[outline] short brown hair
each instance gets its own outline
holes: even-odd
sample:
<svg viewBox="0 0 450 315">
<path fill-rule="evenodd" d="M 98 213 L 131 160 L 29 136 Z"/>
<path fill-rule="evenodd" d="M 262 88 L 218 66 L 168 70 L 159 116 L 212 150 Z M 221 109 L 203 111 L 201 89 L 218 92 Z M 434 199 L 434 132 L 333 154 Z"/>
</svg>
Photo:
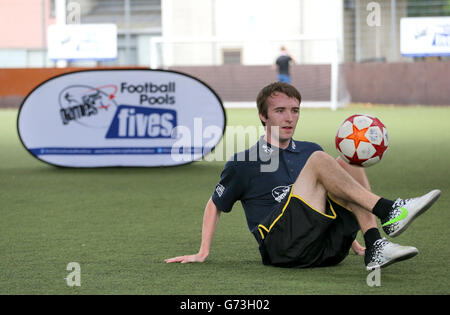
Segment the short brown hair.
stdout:
<svg viewBox="0 0 450 315">
<path fill-rule="evenodd" d="M 267 100 L 272 94 L 277 92 L 282 93 L 289 97 L 297 99 L 301 104 L 301 95 L 297 89 L 293 86 L 289 84 L 280 82 L 275 82 L 266 86 L 258 93 L 257 100 L 257 104 L 258 112 L 267 118 Z M 263 122 L 261 123 L 264 125 L 266 124 Z"/>
</svg>

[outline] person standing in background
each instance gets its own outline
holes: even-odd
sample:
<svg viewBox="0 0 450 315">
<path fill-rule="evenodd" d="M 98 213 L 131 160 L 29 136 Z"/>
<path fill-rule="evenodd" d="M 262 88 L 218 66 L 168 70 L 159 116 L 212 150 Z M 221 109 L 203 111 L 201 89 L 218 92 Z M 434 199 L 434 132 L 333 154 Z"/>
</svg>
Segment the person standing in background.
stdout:
<svg viewBox="0 0 450 315">
<path fill-rule="evenodd" d="M 281 49 L 281 53 L 280 55 L 276 60 L 275 64 L 276 63 L 278 74 L 278 81 L 280 82 L 287 83 L 291 83 L 290 69 L 290 65 L 291 61 L 294 63 L 296 62 L 294 58 L 292 56 L 287 50 L 285 46 L 281 46 L 280 51 Z"/>
</svg>

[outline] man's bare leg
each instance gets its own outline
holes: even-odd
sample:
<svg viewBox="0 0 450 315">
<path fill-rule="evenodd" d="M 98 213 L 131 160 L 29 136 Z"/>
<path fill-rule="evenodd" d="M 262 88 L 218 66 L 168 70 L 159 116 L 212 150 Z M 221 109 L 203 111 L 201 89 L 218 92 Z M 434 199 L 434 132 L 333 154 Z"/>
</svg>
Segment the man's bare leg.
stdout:
<svg viewBox="0 0 450 315">
<path fill-rule="evenodd" d="M 363 234 L 370 228 L 376 228 L 377 226 L 376 216 L 371 213 L 355 203 L 343 200 L 333 194 L 332 197 L 352 211 L 360 224 L 361 230 Z M 365 188 L 369 191 L 371 190 L 370 184 L 366 174 L 365 169 L 361 167 L 353 166 L 338 158 L 337 161 L 340 166 L 348 173 L 359 183 Z"/>
<path fill-rule="evenodd" d="M 342 204 L 352 211 L 357 217 L 358 222 L 360 223 L 361 231 L 363 235 L 368 229 L 377 227 L 377 223 L 375 215 L 366 211 L 356 204 L 351 202 L 347 202 L 336 197 L 337 196 L 332 196 L 335 200 Z M 365 170 L 363 167 L 353 166 L 347 163 L 338 157 L 337 161 L 341 167 L 345 170 L 358 182 L 364 187 L 368 190 L 371 190 L 370 182 L 369 181 Z M 365 248 L 359 244 L 357 240 L 355 240 L 352 245 L 352 250 L 358 255 L 364 256 L 365 252 Z"/>
<path fill-rule="evenodd" d="M 332 157 L 326 153 L 321 151 L 316 151 L 311 155 L 294 184 L 293 193 L 300 196 L 313 207 L 319 211 L 325 211 L 325 204 L 327 192 L 328 192 L 340 200 L 346 203 L 353 203 L 359 206 L 363 211 L 370 212 L 380 198 L 362 185 L 354 178 Z"/>
</svg>

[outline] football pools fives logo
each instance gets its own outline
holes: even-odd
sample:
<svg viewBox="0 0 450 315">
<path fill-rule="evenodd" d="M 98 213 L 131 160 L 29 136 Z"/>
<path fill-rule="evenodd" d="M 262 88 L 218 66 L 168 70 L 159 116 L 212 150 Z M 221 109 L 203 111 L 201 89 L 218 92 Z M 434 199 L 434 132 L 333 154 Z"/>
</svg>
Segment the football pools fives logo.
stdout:
<svg viewBox="0 0 450 315">
<path fill-rule="evenodd" d="M 140 106 L 122 105 L 118 105 L 116 101 L 116 95 L 118 91 L 118 87 L 114 84 L 102 85 L 104 86 L 95 87 L 84 85 L 72 85 L 67 87 L 60 92 L 58 96 L 60 117 L 63 125 L 67 125 L 71 123 L 76 123 L 86 127 L 108 129 L 105 138 L 109 139 L 116 138 L 122 139 L 129 138 L 170 138 L 173 130 L 177 125 L 177 114 L 175 110 L 169 110 L 158 108 L 152 108 Z M 130 90 L 130 86 L 125 86 Z"/>
<path fill-rule="evenodd" d="M 133 69 L 96 69 L 78 71 L 62 74 L 51 78 L 39 85 L 28 94 L 21 105 L 18 116 L 18 131 L 22 144 L 36 158 L 51 165 L 71 167 L 96 167 L 139 166 L 150 167 L 182 165 L 193 161 L 192 156 L 184 162 L 179 163 L 170 158 L 172 147 L 178 143 L 180 139 L 177 128 L 181 123 L 194 132 L 194 118 L 199 117 L 206 128 L 215 125 L 220 131 L 216 133 L 209 128 L 203 142 L 194 142 L 188 150 L 180 149 L 178 154 L 197 152 L 210 152 L 219 142 L 223 134 L 226 123 L 225 111 L 221 99 L 207 84 L 192 76 L 180 72 L 165 70 Z M 206 143 L 210 146 L 203 151 L 205 141 L 219 134 L 215 143 Z M 48 122 L 43 126 L 42 121 Z"/>
</svg>

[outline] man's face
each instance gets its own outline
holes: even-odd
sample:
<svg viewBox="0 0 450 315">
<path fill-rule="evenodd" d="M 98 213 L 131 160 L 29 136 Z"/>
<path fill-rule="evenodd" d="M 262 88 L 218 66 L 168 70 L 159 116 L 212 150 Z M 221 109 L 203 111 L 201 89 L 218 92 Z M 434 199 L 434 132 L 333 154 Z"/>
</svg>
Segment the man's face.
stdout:
<svg viewBox="0 0 450 315">
<path fill-rule="evenodd" d="M 272 138 L 270 139 L 275 139 L 281 144 L 289 142 L 295 131 L 299 116 L 299 111 L 300 105 L 298 99 L 289 97 L 283 93 L 275 92 L 267 99 L 267 117 L 265 117 L 261 114 L 259 114 L 260 118 L 266 125 L 266 134 Z M 276 128 L 270 128 L 273 127 L 279 127 L 278 132 Z"/>
</svg>

